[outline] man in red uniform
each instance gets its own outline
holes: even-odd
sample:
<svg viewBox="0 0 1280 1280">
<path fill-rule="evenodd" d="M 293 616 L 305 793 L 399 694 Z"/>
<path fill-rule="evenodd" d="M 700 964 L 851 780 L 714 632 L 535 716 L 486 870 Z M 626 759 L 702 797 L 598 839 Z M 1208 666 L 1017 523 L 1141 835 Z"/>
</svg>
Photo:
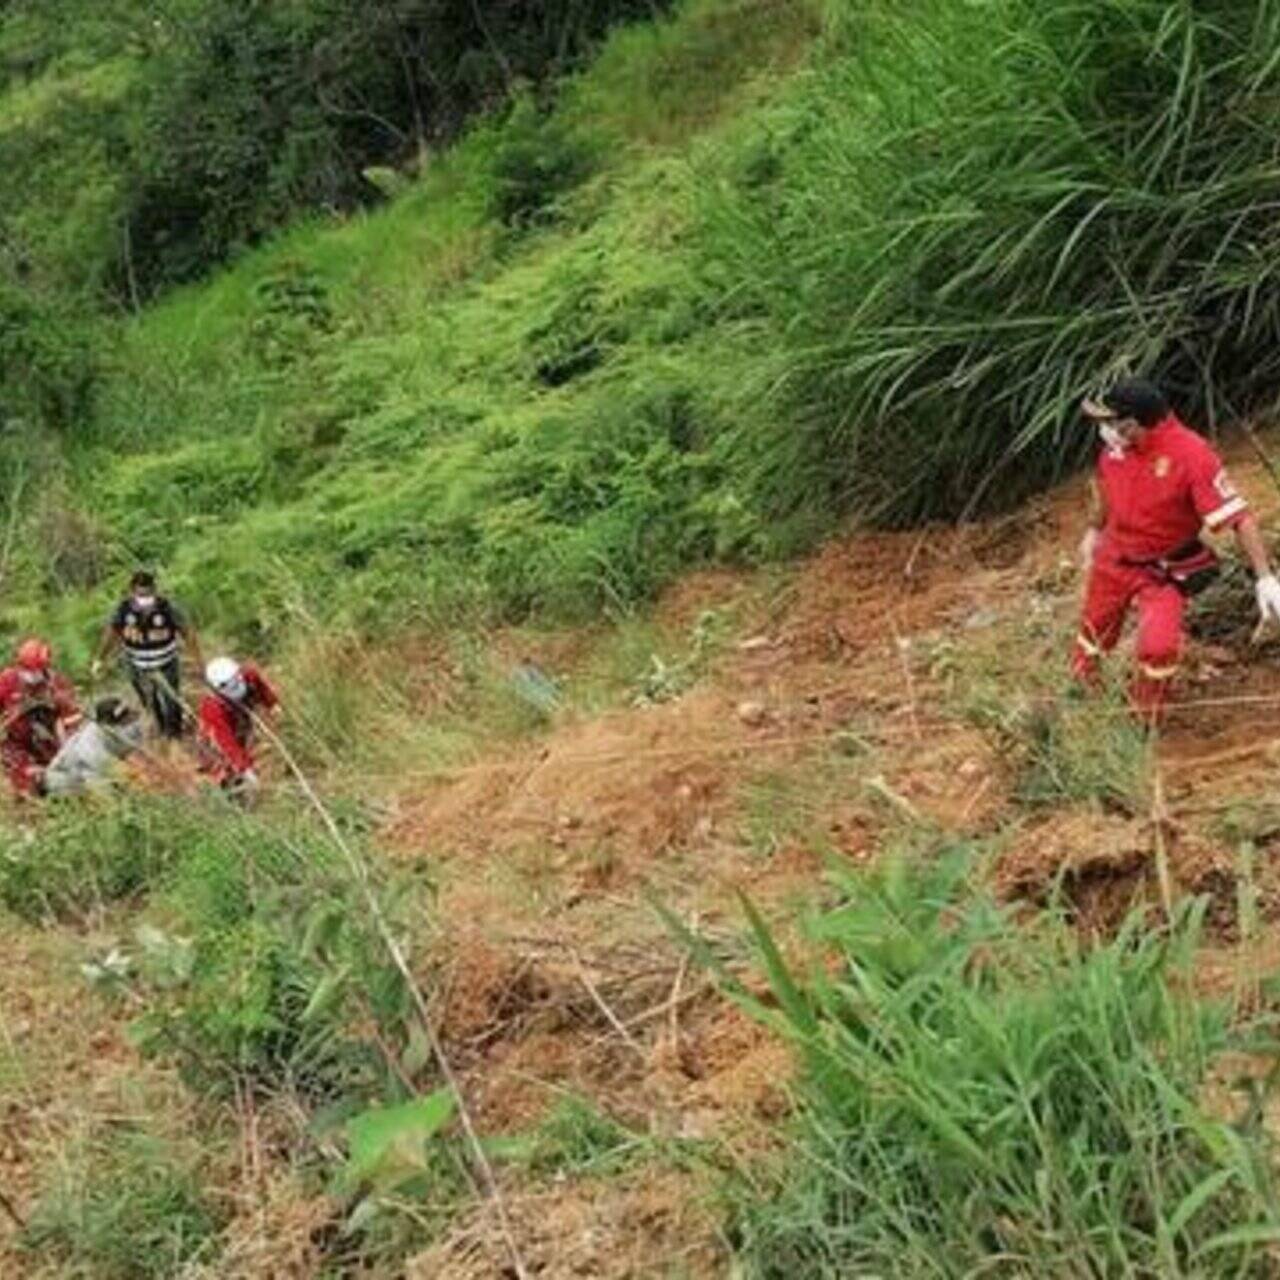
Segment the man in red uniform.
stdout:
<svg viewBox="0 0 1280 1280">
<path fill-rule="evenodd" d="M 253 664 L 241 664 L 223 656 L 210 662 L 205 673 L 211 692 L 204 696 L 198 709 L 198 732 L 203 771 L 211 775 L 224 790 L 247 803 L 251 802 L 260 788 L 253 751 L 255 715 L 276 709 L 280 703 L 277 693 Z"/>
<path fill-rule="evenodd" d="M 44 794 L 44 773 L 68 735 L 82 719 L 72 687 L 67 679 L 51 669 L 52 653 L 48 644 L 38 639 L 28 639 L 17 648 L 14 665 L 0 672 L 0 722 L 3 726 L 3 738 L 0 742 L 0 758 L 15 796 L 24 797 Z"/>
<path fill-rule="evenodd" d="M 1201 532 L 1233 531 L 1255 574 L 1258 606 L 1263 621 L 1280 621 L 1280 590 L 1257 524 L 1209 443 L 1178 420 L 1159 388 L 1141 379 L 1122 380 L 1097 400 L 1085 400 L 1083 412 L 1097 423 L 1104 446 L 1097 463 L 1095 518 L 1081 543 L 1081 556 L 1088 574 L 1082 620 L 1071 663 L 1076 676 L 1089 683 L 1096 682 L 1099 658 L 1117 644 L 1129 607 L 1137 606 L 1137 670 L 1131 700 L 1146 723 L 1157 723 L 1178 667 L 1183 643 L 1183 616 L 1186 599 L 1213 578 L 1218 560 L 1200 540 Z"/>
</svg>

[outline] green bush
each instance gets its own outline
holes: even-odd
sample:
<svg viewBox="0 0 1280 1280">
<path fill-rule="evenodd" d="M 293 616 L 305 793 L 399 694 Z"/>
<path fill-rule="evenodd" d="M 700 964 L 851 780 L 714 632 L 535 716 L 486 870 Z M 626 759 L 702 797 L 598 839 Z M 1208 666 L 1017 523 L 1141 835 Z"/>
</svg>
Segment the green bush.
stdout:
<svg viewBox="0 0 1280 1280">
<path fill-rule="evenodd" d="M 74 315 L 67 307 L 45 301 L 32 291 L 6 283 L 0 276 L 0 428 L 31 430 L 32 426 L 73 427 L 90 409 L 97 370 L 94 331 L 89 322 Z"/>
<path fill-rule="evenodd" d="M 0 847 L 0 903 L 27 920 L 81 917 L 110 904 L 139 898 L 157 886 L 198 837 L 204 820 L 185 802 L 144 797 L 124 797 L 52 803 L 31 828 L 5 827 Z"/>
<path fill-rule="evenodd" d="M 135 1026 L 141 1050 L 175 1061 L 186 1081 L 201 1092 L 230 1097 L 238 1087 L 267 1092 L 286 1087 L 312 1105 L 391 1096 L 426 1063 L 413 1029 L 409 993 L 368 920 L 367 908 L 334 853 L 306 824 L 287 824 L 229 821 L 210 828 L 203 840 L 189 848 L 154 916 L 165 926 L 147 937 L 132 966 L 149 1007 Z"/>
<path fill-rule="evenodd" d="M 1200 1099 L 1209 1071 L 1227 1041 L 1219 1013 L 1192 997 L 1178 970 L 1194 941 L 1195 915 L 1184 916 L 1170 937 L 1145 933 L 1135 921 L 1112 943 L 1087 948 L 1066 925 L 1047 919 L 1027 929 L 966 884 L 969 857 L 957 850 L 928 863 L 890 862 L 871 874 L 836 874 L 844 903 L 815 924 L 815 940 L 838 963 L 800 980 L 787 970 L 762 922 L 755 925 L 778 1005 L 767 1009 L 740 990 L 749 1008 L 794 1043 L 801 1063 L 796 1148 L 774 1184 L 765 1179 L 739 1197 L 735 1229 L 746 1274 L 759 1277 L 960 1276 L 980 1273 L 1180 1276 L 1272 1274 L 1271 1242 L 1280 1237 L 1268 1140 L 1257 1119 L 1233 1123 L 1205 1111 Z M 1241 1099 L 1241 1116 L 1263 1114 Z"/>
<path fill-rule="evenodd" d="M 490 148 L 486 213 L 508 227 L 527 226 L 549 218 L 557 200 L 589 177 L 596 163 L 591 144 L 556 117 L 541 114 L 532 98 L 526 95 L 515 101 L 507 118 L 486 130 Z"/>
<path fill-rule="evenodd" d="M 64 1268 L 58 1274 L 85 1280 L 168 1280 L 190 1265 L 210 1261 L 216 1256 L 219 1215 L 204 1194 L 197 1162 L 158 1140 L 127 1130 L 111 1134 L 65 1161 L 58 1183 L 40 1198 L 21 1238 L 21 1246 L 35 1259 L 58 1259 Z"/>
</svg>

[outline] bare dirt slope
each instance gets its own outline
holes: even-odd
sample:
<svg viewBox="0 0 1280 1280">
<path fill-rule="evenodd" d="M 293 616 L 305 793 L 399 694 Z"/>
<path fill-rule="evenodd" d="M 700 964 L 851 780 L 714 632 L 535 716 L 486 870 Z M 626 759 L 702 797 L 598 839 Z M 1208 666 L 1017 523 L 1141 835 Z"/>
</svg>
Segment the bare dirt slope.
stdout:
<svg viewBox="0 0 1280 1280">
<path fill-rule="evenodd" d="M 899 535 L 857 535 L 834 542 L 796 573 L 784 592 L 754 597 L 752 579 L 718 574 L 686 582 L 659 611 L 671 628 L 734 601 L 741 625 L 704 680 L 671 702 L 583 719 L 566 713 L 547 734 L 466 769 L 425 779 L 401 795 L 385 836 L 394 856 L 439 859 L 454 976 L 443 1006 L 446 1035 L 472 1082 L 484 1125 L 496 1130 L 537 1117 L 562 1087 L 582 1093 L 645 1132 L 718 1136 L 752 1151 L 769 1146 L 785 1104 L 786 1052 L 706 988 L 669 940 L 643 895 L 648 892 L 745 961 L 736 893 L 745 893 L 783 921 L 821 899 L 824 857 L 870 858 L 908 824 L 976 837 L 998 833 L 990 874 L 1005 897 L 1037 904 L 1059 895 L 1087 929 L 1112 927 L 1136 904 L 1160 911 L 1165 895 L 1208 894 L 1211 902 L 1205 984 L 1232 989 L 1260 939 L 1240 940 L 1239 839 L 1253 839 L 1264 852 L 1280 835 L 1267 800 L 1277 761 L 1259 742 L 1280 699 L 1277 645 L 1250 646 L 1246 614 L 1228 620 L 1230 637 L 1192 645 L 1179 707 L 1145 774 L 1147 787 L 1128 804 L 1086 795 L 1024 805 L 1017 791 L 1027 762 L 973 712 L 974 691 L 988 675 L 1012 714 L 1027 688 L 1055 691 L 1038 713 L 1068 717 L 1078 708 L 1059 702 L 1080 580 L 1070 557 L 1082 523 L 1083 487 L 1076 483 L 1003 520 Z M 548 1275 L 636 1276 L 670 1253 L 691 1274 L 723 1274 L 726 1262 L 709 1217 L 689 1219 L 688 1183 L 665 1173 L 636 1187 L 570 1187 L 517 1208 L 529 1238 Z M 501 1254 L 474 1249 L 475 1232 L 466 1228 L 431 1254 L 420 1274 L 500 1275 Z M 1258 856 L 1248 882 L 1262 920 L 1280 917 L 1280 877 Z M 1268 520 L 1277 507 L 1271 478 L 1245 455 L 1235 460 L 1240 481 Z M 559 1254 L 552 1240 L 596 1241 Z"/>
</svg>

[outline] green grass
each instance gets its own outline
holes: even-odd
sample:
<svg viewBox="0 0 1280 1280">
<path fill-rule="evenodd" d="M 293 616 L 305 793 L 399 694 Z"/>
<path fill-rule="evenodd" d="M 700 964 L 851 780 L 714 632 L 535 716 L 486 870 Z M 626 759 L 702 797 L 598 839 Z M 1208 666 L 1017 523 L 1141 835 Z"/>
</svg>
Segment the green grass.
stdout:
<svg viewBox="0 0 1280 1280">
<path fill-rule="evenodd" d="M 119 330 L 90 417 L 80 420 L 66 461 L 76 494 L 102 534 L 104 565 L 116 576 L 139 559 L 162 564 L 196 611 L 242 643 L 279 643 L 281 599 L 300 593 L 329 621 L 380 610 L 392 626 L 423 616 L 479 620 L 549 614 L 580 618 L 647 597 L 687 564 L 714 556 L 752 556 L 766 537 L 765 525 L 736 492 L 713 439 L 729 421 L 733 368 L 706 377 L 717 356 L 709 309 L 681 247 L 693 220 L 694 194 L 715 149 L 696 134 L 721 128 L 754 80 L 795 62 L 816 34 L 807 5 L 698 0 L 669 22 L 615 36 L 597 67 L 563 89 L 560 108 L 544 126 L 522 114 L 478 128 L 385 209 L 345 221 L 300 224 L 206 285 L 182 289 Z M 494 200 L 541 148 L 584 145 L 600 154 L 601 171 L 575 191 L 552 190 L 535 226 L 505 227 Z M 289 275 L 307 280 L 333 321 L 319 328 L 273 307 L 263 287 Z M 32 617 L 74 633 L 87 615 L 83 597 L 15 609 L 14 629 Z M 90 591 L 96 610 L 113 594 L 106 583 Z"/>
<path fill-rule="evenodd" d="M 52 805 L 35 827 L 6 826 L 0 846 L 0 904 L 25 920 L 88 919 L 114 904 L 137 902 L 168 873 L 207 827 L 209 813 L 201 814 L 183 801 L 124 797 Z"/>
<path fill-rule="evenodd" d="M 1261 1276 L 1271 1273 L 1280 1217 L 1271 1175 L 1269 1138 L 1242 1096 L 1237 1115 L 1210 1114 L 1200 1100 L 1209 1073 L 1228 1040 L 1222 1014 L 1188 994 L 1183 966 L 1195 938 L 1195 912 L 1186 913 L 1167 938 L 1146 933 L 1135 923 L 1111 943 L 1088 948 L 1054 919 L 1016 928 L 1003 910 L 968 885 L 965 851 L 941 850 L 932 864 L 889 862 L 872 874 L 836 876 L 844 902 L 810 930 L 834 964 L 802 976 L 787 971 L 761 921 L 755 927 L 777 1004 L 767 1008 L 740 991 L 748 1008 L 793 1043 L 801 1066 L 793 1154 L 738 1188 L 734 1233 L 744 1274 L 755 1277 L 1036 1275 Z"/>
<path fill-rule="evenodd" d="M 181 1269 L 214 1259 L 221 1216 L 205 1196 L 198 1158 L 139 1132 L 115 1131 L 66 1154 L 58 1178 L 39 1201 L 23 1235 L 22 1244 L 35 1260 L 61 1259 L 59 1274 L 69 1280 L 162 1280 L 181 1273 Z"/>
</svg>

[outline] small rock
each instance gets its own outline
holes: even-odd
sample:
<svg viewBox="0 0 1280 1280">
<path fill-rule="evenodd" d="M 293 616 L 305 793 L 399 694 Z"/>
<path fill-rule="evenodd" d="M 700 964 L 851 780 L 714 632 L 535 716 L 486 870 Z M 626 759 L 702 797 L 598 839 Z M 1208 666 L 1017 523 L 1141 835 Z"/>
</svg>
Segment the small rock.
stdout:
<svg viewBox="0 0 1280 1280">
<path fill-rule="evenodd" d="M 751 727 L 757 727 L 763 724 L 767 718 L 767 710 L 763 703 L 757 701 L 750 700 L 741 702 L 738 706 L 737 711 L 738 718 L 741 722 Z"/>
<path fill-rule="evenodd" d="M 960 777 L 966 779 L 973 779 L 982 773 L 982 767 L 980 763 L 973 759 L 966 759 L 958 767 L 957 772 Z"/>
<path fill-rule="evenodd" d="M 710 839 L 714 833 L 714 822 L 709 816 L 703 816 L 698 820 L 693 829 L 693 833 L 696 838 L 703 840 Z"/>
<path fill-rule="evenodd" d="M 976 630 L 989 628 L 999 621 L 1001 616 L 998 610 L 991 609 L 978 609 L 972 613 L 965 619 L 963 626 L 968 630 Z"/>
<path fill-rule="evenodd" d="M 693 797 L 693 788 L 687 783 L 682 783 L 676 790 L 676 795 L 678 799 L 684 802 L 690 801 Z"/>
<path fill-rule="evenodd" d="M 773 642 L 768 636 L 758 635 L 745 640 L 739 643 L 738 648 L 740 652 L 754 652 L 773 647 Z"/>
</svg>

